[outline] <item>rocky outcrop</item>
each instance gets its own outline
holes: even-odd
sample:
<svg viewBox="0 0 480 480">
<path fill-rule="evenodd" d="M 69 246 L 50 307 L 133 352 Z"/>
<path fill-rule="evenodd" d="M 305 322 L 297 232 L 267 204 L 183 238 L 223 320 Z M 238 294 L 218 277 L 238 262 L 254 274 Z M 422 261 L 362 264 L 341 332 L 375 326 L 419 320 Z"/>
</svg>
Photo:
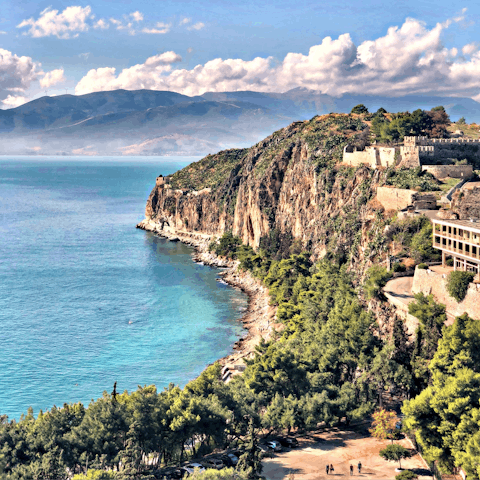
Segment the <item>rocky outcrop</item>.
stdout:
<svg viewBox="0 0 480 480">
<path fill-rule="evenodd" d="M 380 206 L 372 202 L 376 192 L 376 187 L 384 182 L 382 169 L 372 170 L 365 166 L 354 168 L 339 165 L 344 145 L 362 131 L 362 122 L 350 116 L 331 114 L 304 122 L 297 122 L 271 136 L 249 149 L 221 152 L 215 156 L 210 156 L 173 175 L 169 185 L 156 185 L 150 194 L 146 209 L 146 221 L 173 235 L 177 232 L 186 232 L 190 234 L 219 235 L 228 230 L 241 237 L 245 244 L 258 248 L 261 239 L 273 229 L 292 234 L 295 239 L 312 251 L 314 258 L 320 258 L 328 252 L 335 254 L 347 254 L 352 249 L 358 249 L 351 254 L 353 263 L 376 253 L 366 246 L 370 237 L 380 232 L 376 214 Z M 222 165 L 228 165 L 228 169 L 221 170 Z"/>
</svg>

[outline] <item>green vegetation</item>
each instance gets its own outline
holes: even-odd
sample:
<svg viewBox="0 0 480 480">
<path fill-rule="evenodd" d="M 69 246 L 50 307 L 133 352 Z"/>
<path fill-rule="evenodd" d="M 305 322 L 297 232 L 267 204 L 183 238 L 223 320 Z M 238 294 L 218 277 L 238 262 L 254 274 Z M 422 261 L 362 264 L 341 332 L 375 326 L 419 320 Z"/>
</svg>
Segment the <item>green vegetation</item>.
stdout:
<svg viewBox="0 0 480 480">
<path fill-rule="evenodd" d="M 426 135 L 430 137 L 445 137 L 447 134 L 447 126 L 451 123 L 443 107 L 436 107 L 429 111 L 425 111 L 418 109 L 411 113 L 407 112 L 394 114 L 384 115 L 387 112 L 377 111 L 372 120 L 371 129 L 377 141 L 384 142 L 398 142 L 405 136 L 409 136 Z"/>
<path fill-rule="evenodd" d="M 399 461 L 399 467 L 401 470 L 401 460 L 409 458 L 412 456 L 412 452 L 401 445 L 397 444 L 392 444 L 381 450 L 379 453 L 381 457 L 388 461 Z"/>
<path fill-rule="evenodd" d="M 388 228 L 387 239 L 392 240 L 394 249 L 402 246 L 403 250 L 399 255 L 409 256 L 414 259 L 416 263 L 427 262 L 434 262 L 440 260 L 441 256 L 437 249 L 433 248 L 432 243 L 432 237 L 433 233 L 431 221 L 424 215 L 415 217 L 400 219 L 397 218 L 393 219 Z"/>
<path fill-rule="evenodd" d="M 200 190 L 206 188 L 216 188 L 225 181 L 233 170 L 241 165 L 245 160 L 248 153 L 248 149 L 230 149 L 218 153 L 214 155 L 209 155 L 197 162 L 192 163 L 183 169 L 176 172 L 170 177 L 170 183 L 173 189 L 177 189 Z"/>
<path fill-rule="evenodd" d="M 456 318 L 454 324 L 444 329 L 444 334 L 438 345 L 438 349 L 429 365 L 432 381 L 419 395 L 404 404 L 405 426 L 414 433 L 427 461 L 438 461 L 442 470 L 451 471 L 455 465 L 461 465 L 470 477 L 477 478 L 480 474 L 480 467 L 478 460 L 480 453 L 480 333 L 477 320 L 473 320 L 465 314 Z"/>
<path fill-rule="evenodd" d="M 476 275 L 472 272 L 464 271 L 453 271 L 448 275 L 447 280 L 447 290 L 450 296 L 458 302 L 463 301 L 466 295 L 469 285 L 473 280 Z"/>
<path fill-rule="evenodd" d="M 410 314 L 416 317 L 420 322 L 420 326 L 416 333 L 411 360 L 411 370 L 413 381 L 412 392 L 418 393 L 428 385 L 431 377 L 428 367 L 430 361 L 433 357 L 437 349 L 438 343 L 442 336 L 442 329 L 444 324 L 447 319 L 445 305 L 436 303 L 432 295 L 425 296 L 422 292 L 415 295 L 415 301 L 410 303 L 408 308 Z"/>
<path fill-rule="evenodd" d="M 418 475 L 413 472 L 410 470 L 405 470 L 395 476 L 395 480 L 414 480 L 418 478 Z"/>
<path fill-rule="evenodd" d="M 417 265 L 417 268 L 420 269 L 424 270 L 428 269 L 428 265 L 424 263 L 421 263 Z"/>
<path fill-rule="evenodd" d="M 394 186 L 398 188 L 407 189 L 413 189 L 426 192 L 429 191 L 435 191 L 440 190 L 440 183 L 433 175 L 426 171 L 422 171 L 422 167 L 420 166 L 415 168 L 402 168 L 400 169 L 390 168 L 387 173 L 386 184 Z"/>
<path fill-rule="evenodd" d="M 367 114 L 368 112 L 368 108 L 364 106 L 366 105 L 360 104 L 359 104 L 352 108 L 351 113 L 356 114 Z"/>
<path fill-rule="evenodd" d="M 376 265 L 370 267 L 367 273 L 365 283 L 364 285 L 367 298 L 372 299 L 370 298 L 380 297 L 381 293 L 381 290 L 392 276 L 392 274 L 384 267 Z"/>
</svg>

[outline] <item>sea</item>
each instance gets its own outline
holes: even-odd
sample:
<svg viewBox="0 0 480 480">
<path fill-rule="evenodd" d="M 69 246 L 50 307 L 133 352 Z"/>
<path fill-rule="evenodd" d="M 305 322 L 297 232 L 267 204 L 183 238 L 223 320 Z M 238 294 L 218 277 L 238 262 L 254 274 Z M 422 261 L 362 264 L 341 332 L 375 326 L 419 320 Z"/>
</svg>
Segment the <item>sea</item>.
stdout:
<svg viewBox="0 0 480 480">
<path fill-rule="evenodd" d="M 199 375 L 206 366 L 231 352 L 233 343 L 245 333 L 239 320 L 247 306 L 247 296 L 240 291 L 217 281 L 220 270 L 192 262 L 192 248 L 177 242 L 171 242 L 134 227 L 144 216 L 146 201 L 158 175 L 168 175 L 198 159 L 197 157 L 0 157 L 0 413 L 17 420 L 32 406 L 34 415 L 65 403 L 89 402 L 111 392 L 116 381 L 118 391 L 132 391 L 141 386 L 155 384 L 160 392 L 171 383 L 182 386 Z"/>
</svg>

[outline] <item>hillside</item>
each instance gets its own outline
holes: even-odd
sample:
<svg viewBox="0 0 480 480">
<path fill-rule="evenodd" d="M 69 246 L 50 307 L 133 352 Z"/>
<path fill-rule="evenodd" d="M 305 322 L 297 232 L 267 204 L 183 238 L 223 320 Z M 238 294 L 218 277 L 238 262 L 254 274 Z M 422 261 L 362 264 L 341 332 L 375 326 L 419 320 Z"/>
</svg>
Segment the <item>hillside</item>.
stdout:
<svg viewBox="0 0 480 480">
<path fill-rule="evenodd" d="M 208 92 L 200 96 L 191 97 L 173 92 L 145 90 L 132 91 L 120 90 L 93 93 L 79 96 L 65 95 L 39 98 L 16 108 L 0 111 L 0 154 L 175 155 L 201 155 L 231 147 L 246 147 L 260 140 L 273 131 L 286 126 L 293 121 L 309 119 L 316 115 L 332 112 L 350 112 L 353 106 L 363 102 L 372 112 L 382 107 L 391 112 L 412 111 L 417 108 L 429 109 L 443 104 L 453 121 L 464 115 L 469 122 L 480 120 L 480 104 L 469 98 L 431 97 L 408 96 L 395 98 L 363 95 L 346 95 L 337 98 L 304 88 L 297 88 L 283 93 L 264 93 L 247 91 L 231 92 Z"/>
<path fill-rule="evenodd" d="M 353 168 L 338 165 L 345 145 L 359 137 L 366 126 L 360 115 L 328 114 L 303 122 L 297 122 L 275 133 L 248 149 L 232 149 L 208 156 L 171 176 L 169 185 L 156 185 L 147 201 L 146 218 L 171 229 L 217 235 L 230 230 L 246 244 L 258 249 L 261 239 L 274 230 L 291 236 L 313 253 L 315 259 L 327 255 L 348 259 L 351 264 L 360 263 L 365 265 L 387 246 L 383 231 L 386 225 L 379 205 L 374 201 L 376 186 L 386 183 L 386 173 L 379 170 L 373 171 L 366 167 Z"/>
</svg>

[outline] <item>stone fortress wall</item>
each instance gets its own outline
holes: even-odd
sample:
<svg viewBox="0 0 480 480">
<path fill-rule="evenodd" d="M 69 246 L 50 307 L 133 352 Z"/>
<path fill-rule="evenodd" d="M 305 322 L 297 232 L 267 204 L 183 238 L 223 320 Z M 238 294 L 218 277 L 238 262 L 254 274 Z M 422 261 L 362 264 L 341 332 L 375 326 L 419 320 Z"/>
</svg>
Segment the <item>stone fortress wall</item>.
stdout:
<svg viewBox="0 0 480 480">
<path fill-rule="evenodd" d="M 432 163 L 446 163 L 446 165 L 435 165 L 435 167 L 449 167 L 432 169 L 431 173 L 440 178 L 450 177 L 455 178 L 462 178 L 473 175 L 473 168 L 468 165 L 464 166 L 448 165 L 451 159 L 480 159 L 480 139 L 459 138 L 443 139 L 433 139 L 423 136 L 404 136 L 404 146 L 396 147 L 390 147 L 370 146 L 361 151 L 350 145 L 344 147 L 343 163 L 352 166 L 358 166 L 365 163 L 373 168 L 392 166 L 406 167 L 410 168 L 425 165 L 433 167 Z"/>
<path fill-rule="evenodd" d="M 430 173 L 437 178 L 446 178 L 446 177 L 462 179 L 463 178 L 469 178 L 473 176 L 473 165 L 424 165 L 421 169 Z"/>
<path fill-rule="evenodd" d="M 411 205 L 417 210 L 436 209 L 436 199 L 435 195 L 428 193 L 420 193 L 414 190 L 397 188 L 392 186 L 386 186 L 384 187 L 377 187 L 377 199 L 386 210 L 401 210 L 406 208 Z"/>
</svg>

